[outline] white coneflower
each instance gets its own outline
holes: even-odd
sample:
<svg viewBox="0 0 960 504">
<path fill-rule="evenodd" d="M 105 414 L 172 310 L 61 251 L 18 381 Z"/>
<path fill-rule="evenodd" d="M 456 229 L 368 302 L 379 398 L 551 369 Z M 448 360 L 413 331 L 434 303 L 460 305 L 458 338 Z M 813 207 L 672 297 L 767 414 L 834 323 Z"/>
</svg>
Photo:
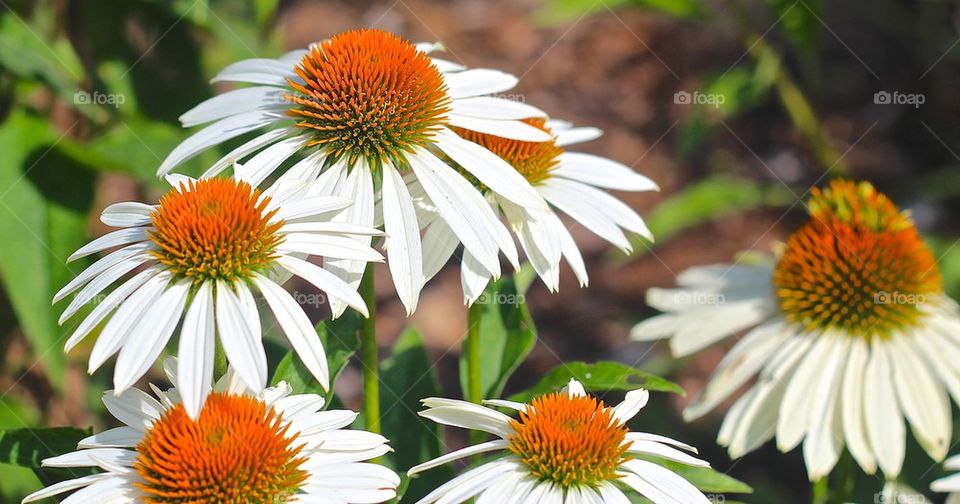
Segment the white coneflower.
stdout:
<svg viewBox="0 0 960 504">
<path fill-rule="evenodd" d="M 595 128 L 574 128 L 564 121 L 547 121 L 537 118 L 525 120 L 527 124 L 551 134 L 552 140 L 545 142 L 529 142 L 456 127 L 457 134 L 485 148 L 507 161 L 550 205 L 545 208 L 525 208 L 517 205 L 493 191 L 488 191 L 481 180 L 471 179 L 486 194 L 489 204 L 506 219 L 532 265 L 550 291 L 559 289 L 559 270 L 562 259 L 566 260 L 583 287 L 588 283 L 588 275 L 581 254 L 569 231 L 559 218 L 557 210 L 570 216 L 579 224 L 626 252 L 631 251 L 631 243 L 622 230 L 636 233 L 652 241 L 653 237 L 643 220 L 635 211 L 605 190 L 640 191 L 658 190 L 658 186 L 650 179 L 615 161 L 589 154 L 565 151 L 565 146 L 599 137 L 601 131 Z M 453 252 L 458 242 L 454 231 L 441 219 L 430 223 L 424 238 L 425 247 L 433 250 L 425 267 L 427 279 L 437 273 Z M 462 259 L 461 278 L 466 302 L 471 303 L 479 297 L 489 281 L 497 272 L 486 269 L 466 250 Z"/>
<path fill-rule="evenodd" d="M 730 408 L 719 432 L 719 442 L 729 447 L 731 457 L 740 457 L 775 436 L 779 450 L 789 451 L 801 443 L 809 477 L 815 481 L 831 471 L 845 445 L 864 471 L 874 473 L 878 465 L 889 479 L 901 472 L 906 439 L 905 417 L 921 446 L 933 459 L 942 460 L 948 450 L 952 426 L 949 395 L 960 401 L 960 370 L 953 365 L 960 357 L 960 313 L 954 301 L 945 296 L 935 259 L 908 216 L 866 182 L 833 181 L 826 190 L 814 190 L 808 205 L 810 220 L 791 235 L 777 257 L 735 265 L 717 265 L 693 268 L 678 276 L 679 289 L 650 289 L 647 303 L 666 313 L 644 321 L 632 329 L 634 339 L 649 340 L 668 337 L 675 356 L 689 355 L 737 332 L 748 329 L 728 353 L 701 394 L 684 413 L 690 421 L 713 409 L 756 376 L 760 377 Z"/>
<path fill-rule="evenodd" d="M 585 393 L 580 382 L 572 380 L 565 390 L 535 399 L 529 405 L 499 400 L 487 401 L 488 407 L 458 400 L 431 398 L 422 401 L 426 408 L 420 415 L 443 424 L 482 431 L 495 435 L 498 439 L 459 450 L 409 469 L 411 475 L 466 457 L 493 452 L 502 452 L 503 456 L 470 469 L 436 489 L 417 503 L 424 504 L 438 502 L 454 504 L 476 498 L 478 503 L 522 504 L 526 502 L 584 504 L 604 502 L 622 504 L 631 502 L 624 489 L 636 491 L 656 504 L 706 504 L 710 502 L 700 491 L 682 477 L 654 462 L 658 458 L 706 468 L 709 464 L 682 451 L 696 452 L 695 448 L 659 435 L 630 431 L 625 424 L 645 406 L 649 396 L 646 390 L 630 391 L 621 404 L 611 407 Z M 501 413 L 491 407 L 503 407 L 518 411 L 518 420 Z"/>
<path fill-rule="evenodd" d="M 120 283 L 93 308 L 65 344 L 68 351 L 102 322 L 107 321 L 90 354 L 89 371 L 93 371 L 118 352 L 113 382 L 117 393 L 125 391 L 151 367 L 182 320 L 178 354 L 182 357 L 177 383 L 190 416 L 197 414 L 212 380 L 216 337 L 220 339 L 225 355 L 249 388 L 258 392 L 267 384 L 267 359 L 261 339 L 261 326 L 254 291 L 263 296 L 298 356 L 325 389 L 330 385 L 325 351 L 302 307 L 277 282 L 296 274 L 331 296 L 336 296 L 365 314 L 367 310 L 359 294 L 341 279 L 303 258 L 307 256 L 374 261 L 382 259 L 376 251 L 354 239 L 354 235 L 375 235 L 377 230 L 344 223 L 323 221 L 352 204 L 347 198 L 304 197 L 301 190 L 272 188 L 268 196 L 245 182 L 227 178 L 181 179 L 155 206 L 132 202 L 110 205 L 100 219 L 106 224 L 123 228 L 98 238 L 71 255 L 70 260 L 118 247 L 73 278 L 55 297 L 56 302 L 75 292 L 75 297 L 60 318 L 61 324 L 114 283 Z"/>
<path fill-rule="evenodd" d="M 110 390 L 102 397 L 107 408 L 123 425 L 91 436 L 79 442 L 78 451 L 43 460 L 43 467 L 97 469 L 94 474 L 60 482 L 27 496 L 24 504 L 72 491 L 63 504 L 117 504 L 190 502 L 200 504 L 292 502 L 380 503 L 395 498 L 399 477 L 387 467 L 365 462 L 389 452 L 386 438 L 369 432 L 344 429 L 358 414 L 343 410 L 320 411 L 324 404 L 323 398 L 314 394 L 295 395 L 284 381 L 255 395 L 229 372 L 213 389 L 196 418 L 191 417 L 180 402 L 177 388 L 163 392 L 154 387 L 158 400 L 134 387 L 116 396 Z"/>
<path fill-rule="evenodd" d="M 317 194 L 346 196 L 356 202 L 342 217 L 343 221 L 366 226 L 383 223 L 388 264 L 399 296 L 409 314 L 415 310 L 424 280 L 420 228 L 410 192 L 428 194 L 440 216 L 483 267 L 499 275 L 499 250 L 516 264 L 516 250 L 506 230 L 477 191 L 462 175 L 442 161 L 440 156 L 456 160 L 471 175 L 514 204 L 524 208 L 542 208 L 547 206 L 529 184 L 498 156 L 453 134 L 452 127 L 528 141 L 548 141 L 550 135 L 517 119 L 544 115 L 536 108 L 488 95 L 511 89 L 518 80 L 513 76 L 490 69 L 469 69 L 427 55 L 436 45 L 413 45 L 395 34 L 368 29 L 346 32 L 278 59 L 245 60 L 226 67 L 214 80 L 259 84 L 213 97 L 180 117 L 185 126 L 214 122 L 179 145 L 160 166 L 161 175 L 206 149 L 253 130 L 268 130 L 234 150 L 207 171 L 210 176 L 239 159 L 251 156 L 244 164 L 244 178 L 257 185 L 297 153 L 307 157 L 284 172 L 289 176 L 318 179 Z M 353 285 L 358 285 L 365 265 L 362 261 L 330 261 L 324 266 Z M 344 306 L 333 296 L 334 314 L 341 312 Z"/>
</svg>

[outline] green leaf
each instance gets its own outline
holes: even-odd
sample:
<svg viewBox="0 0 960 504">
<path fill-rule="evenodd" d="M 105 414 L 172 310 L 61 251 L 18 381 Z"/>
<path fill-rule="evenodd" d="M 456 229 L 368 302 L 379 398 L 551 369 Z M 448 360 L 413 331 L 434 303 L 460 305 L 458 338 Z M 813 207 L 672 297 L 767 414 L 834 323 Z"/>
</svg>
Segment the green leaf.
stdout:
<svg viewBox="0 0 960 504">
<path fill-rule="evenodd" d="M 296 394 L 315 393 L 324 396 L 326 408 L 330 406 L 334 392 L 334 385 L 337 379 L 356 351 L 359 344 L 356 334 L 360 326 L 360 315 L 349 309 L 339 319 L 322 321 L 315 328 L 326 353 L 330 377 L 330 390 L 324 391 L 317 381 L 292 350 L 287 352 L 278 365 L 271 380 L 271 385 L 275 385 L 281 381 L 285 381 L 290 384 Z"/>
<path fill-rule="evenodd" d="M 633 368 L 616 362 L 608 361 L 602 361 L 594 364 L 590 364 L 583 362 L 572 362 L 559 365 L 549 372 L 533 387 L 523 392 L 514 395 L 509 399 L 521 402 L 527 402 L 536 397 L 557 391 L 566 386 L 571 379 L 575 379 L 582 383 L 585 389 L 590 392 L 627 391 L 643 388 L 652 391 L 669 392 L 684 394 L 684 390 L 678 385 L 660 377 Z"/>
<path fill-rule="evenodd" d="M 727 176 L 716 176 L 694 183 L 661 203 L 648 215 L 646 220 L 657 241 L 662 243 L 679 233 L 694 226 L 711 221 L 726 215 L 763 206 L 784 206 L 793 201 L 791 193 L 782 185 L 763 186 L 755 182 L 744 179 Z M 635 243 L 635 255 L 644 255 L 650 248 L 644 243 Z"/>
<path fill-rule="evenodd" d="M 678 462 L 662 459 L 655 459 L 656 463 L 680 475 L 703 492 L 718 494 L 729 493 L 748 494 L 754 490 L 749 485 L 726 474 L 717 471 L 711 468 L 690 466 Z"/>
<path fill-rule="evenodd" d="M 492 398 L 500 396 L 508 379 L 534 347 L 537 337 L 534 323 L 526 307 L 524 295 L 518 293 L 513 280 L 505 278 L 492 284 L 475 303 L 484 306 L 480 324 L 481 348 L 481 388 L 484 398 Z M 469 357 L 466 341 L 464 341 L 459 361 L 460 379 L 465 395 L 467 387 L 467 361 Z"/>
<path fill-rule="evenodd" d="M 40 468 L 43 459 L 63 454 L 77 450 L 77 443 L 84 438 L 92 434 L 90 429 L 80 429 L 69 427 L 55 427 L 40 429 L 12 429 L 0 431 L 0 462 L 31 468 Z"/>
<path fill-rule="evenodd" d="M 4 159 L 0 166 L 0 275 L 18 320 L 32 346 L 34 353 L 45 364 L 45 369 L 56 385 L 62 380 L 65 359 L 61 340 L 77 322 L 69 322 L 62 328 L 57 323 L 59 309 L 50 305 L 54 293 L 78 273 L 87 261 L 83 260 L 67 265 L 66 258 L 87 241 L 87 216 L 92 207 L 95 172 L 55 148 L 60 136 L 43 120 L 15 110 L 0 130 L 0 151 L 4 152 Z"/>
<path fill-rule="evenodd" d="M 417 413 L 421 410 L 420 400 L 427 397 L 434 397 L 440 394 L 437 382 L 431 370 L 432 366 L 419 332 L 412 328 L 407 328 L 394 345 L 391 356 L 383 360 L 381 366 L 381 404 L 383 433 L 390 441 L 394 451 L 390 459 L 395 470 L 400 473 L 422 462 L 440 456 L 443 444 L 438 424 L 421 418 Z M 438 467 L 410 481 L 403 498 L 412 502 L 424 496 L 451 476 L 450 467 Z"/>
</svg>

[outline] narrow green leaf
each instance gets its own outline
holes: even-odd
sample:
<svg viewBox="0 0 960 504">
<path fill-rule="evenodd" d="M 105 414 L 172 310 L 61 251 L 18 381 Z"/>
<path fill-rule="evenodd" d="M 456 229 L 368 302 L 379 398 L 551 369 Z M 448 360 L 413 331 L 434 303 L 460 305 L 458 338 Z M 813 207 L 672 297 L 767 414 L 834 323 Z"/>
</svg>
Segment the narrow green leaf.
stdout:
<svg viewBox="0 0 960 504">
<path fill-rule="evenodd" d="M 480 332 L 482 344 L 480 360 L 483 366 L 481 370 L 481 383 L 484 398 L 499 397 L 508 379 L 534 347 L 537 337 L 534 323 L 526 307 L 524 294 L 519 294 L 513 280 L 506 278 L 492 284 L 476 302 L 484 306 Z M 465 344 L 461 353 L 459 366 L 461 383 L 466 392 L 468 351 Z"/>
<path fill-rule="evenodd" d="M 407 328 L 394 345 L 391 356 L 383 360 L 381 366 L 381 404 L 383 433 L 390 441 L 394 451 L 390 458 L 394 469 L 401 473 L 422 462 L 440 456 L 443 445 L 440 431 L 437 424 L 422 418 L 417 414 L 421 409 L 420 400 L 427 397 L 434 397 L 440 394 L 438 385 L 432 371 L 431 363 L 423 344 L 421 335 L 414 328 Z M 412 502 L 424 496 L 451 476 L 449 467 L 439 467 L 411 480 L 406 488 L 403 500 Z"/>
<path fill-rule="evenodd" d="M 510 400 L 527 402 L 536 397 L 557 391 L 566 386 L 570 379 L 575 379 L 581 382 L 586 390 L 591 392 L 626 391 L 644 388 L 651 391 L 669 392 L 684 394 L 683 390 L 680 386 L 665 379 L 616 362 L 604 361 L 593 364 L 582 362 L 573 362 L 559 365 L 545 375 L 538 384 L 526 391 L 513 395 Z"/>
<path fill-rule="evenodd" d="M 656 463 L 669 469 L 678 474 L 705 493 L 722 494 L 727 493 L 748 494 L 754 492 L 751 486 L 733 477 L 710 468 L 689 466 L 681 463 L 663 459 L 656 459 Z"/>
</svg>

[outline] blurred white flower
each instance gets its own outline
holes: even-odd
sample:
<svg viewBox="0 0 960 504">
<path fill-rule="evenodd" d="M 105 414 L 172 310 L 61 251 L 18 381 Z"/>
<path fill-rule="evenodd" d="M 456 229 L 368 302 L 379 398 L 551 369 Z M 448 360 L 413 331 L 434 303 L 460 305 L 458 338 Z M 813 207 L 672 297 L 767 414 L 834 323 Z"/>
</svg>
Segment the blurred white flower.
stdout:
<svg viewBox="0 0 960 504">
<path fill-rule="evenodd" d="M 952 420 L 948 393 L 960 403 L 960 369 L 954 365 L 960 358 L 960 317 L 956 303 L 944 295 L 937 263 L 907 215 L 869 184 L 834 180 L 825 191 L 815 189 L 808 205 L 810 220 L 791 235 L 777 257 L 691 268 L 677 276 L 678 289 L 651 289 L 646 298 L 650 305 L 666 313 L 639 323 L 631 333 L 635 340 L 652 340 L 668 337 L 675 357 L 689 355 L 743 330 L 748 330 L 732 347 L 705 388 L 685 411 L 686 420 L 699 418 L 722 403 L 756 376 L 756 380 L 727 412 L 717 440 L 737 459 L 775 436 L 779 450 L 786 452 L 803 443 L 803 455 L 811 481 L 830 473 L 845 445 L 864 471 L 874 473 L 879 465 L 887 478 L 895 478 L 902 468 L 906 438 L 905 417 L 920 444 L 935 461 L 944 459 L 951 439 Z"/>
</svg>

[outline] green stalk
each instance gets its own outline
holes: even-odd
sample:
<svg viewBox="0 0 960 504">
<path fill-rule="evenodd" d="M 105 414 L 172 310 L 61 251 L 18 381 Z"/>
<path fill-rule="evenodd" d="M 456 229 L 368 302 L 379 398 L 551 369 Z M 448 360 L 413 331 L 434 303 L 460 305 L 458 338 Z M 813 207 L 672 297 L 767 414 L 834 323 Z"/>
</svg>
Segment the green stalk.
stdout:
<svg viewBox="0 0 960 504">
<path fill-rule="evenodd" d="M 829 492 L 828 477 L 824 476 L 812 483 L 812 504 L 827 504 L 829 501 Z"/>
<path fill-rule="evenodd" d="M 359 287 L 359 291 L 369 311 L 369 317 L 363 320 L 360 330 L 360 356 L 363 369 L 363 389 L 364 393 L 363 408 L 366 430 L 375 433 L 381 433 L 380 402 L 379 375 L 379 364 L 376 331 L 376 306 L 375 283 L 373 267 L 372 263 L 367 265 Z"/>
<path fill-rule="evenodd" d="M 484 309 L 482 298 L 469 307 L 468 316 L 467 339 L 466 344 L 468 375 L 468 383 L 467 398 L 470 402 L 479 403 L 483 400 L 483 395 L 481 383 L 481 333 L 480 328 L 481 320 Z"/>
</svg>

